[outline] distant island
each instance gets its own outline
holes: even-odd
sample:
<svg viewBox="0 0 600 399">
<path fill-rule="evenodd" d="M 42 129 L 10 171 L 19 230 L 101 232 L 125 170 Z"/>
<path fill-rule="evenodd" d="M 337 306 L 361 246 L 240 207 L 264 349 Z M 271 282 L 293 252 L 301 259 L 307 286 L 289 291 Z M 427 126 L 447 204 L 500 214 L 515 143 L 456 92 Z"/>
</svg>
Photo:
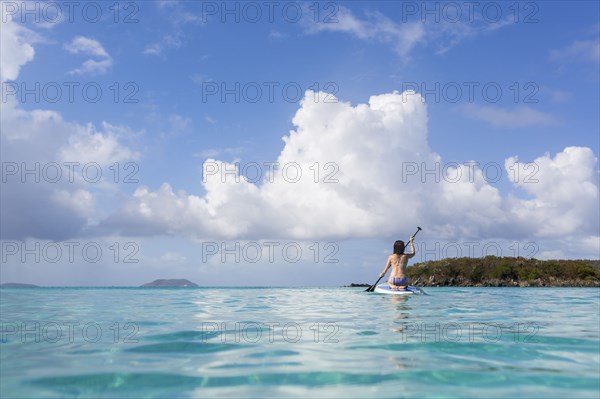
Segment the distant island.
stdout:
<svg viewBox="0 0 600 399">
<path fill-rule="evenodd" d="M 449 258 L 440 260 L 417 263 L 407 268 L 407 273 L 411 285 L 425 287 L 457 286 L 462 287 L 600 287 L 600 260 L 541 260 L 518 257 L 504 257 L 488 256 L 483 258 Z M 351 284 L 356 287 L 365 285 L 359 284 Z"/>
<path fill-rule="evenodd" d="M 141 285 L 140 287 L 185 287 L 189 288 L 194 287 L 199 287 L 198 285 L 186 279 L 157 279 L 152 282 Z"/>
<path fill-rule="evenodd" d="M 33 284 L 17 283 L 2 283 L 4 284 L 0 284 L 0 288 L 41 288 L 38 286 Z"/>
</svg>

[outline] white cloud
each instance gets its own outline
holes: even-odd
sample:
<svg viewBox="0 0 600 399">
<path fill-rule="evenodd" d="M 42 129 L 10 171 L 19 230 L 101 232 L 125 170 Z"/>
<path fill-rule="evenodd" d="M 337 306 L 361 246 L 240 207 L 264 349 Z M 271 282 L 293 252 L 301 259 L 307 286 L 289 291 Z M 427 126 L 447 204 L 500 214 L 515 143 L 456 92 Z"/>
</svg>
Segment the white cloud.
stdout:
<svg viewBox="0 0 600 399">
<path fill-rule="evenodd" d="M 175 1 L 170 0 L 168 1 L 160 1 L 155 3 L 164 19 L 172 26 L 171 32 L 164 35 L 159 41 L 146 45 L 142 53 L 148 55 L 163 56 L 165 51 L 172 49 L 177 49 L 181 47 L 185 44 L 184 40 L 186 35 L 183 30 L 186 25 L 191 24 L 203 24 L 202 15 L 189 12 L 185 10 L 185 2 Z"/>
<path fill-rule="evenodd" d="M 216 238 L 290 238 L 304 240 L 326 238 L 381 237 L 418 224 L 427 225 L 431 234 L 441 238 L 462 237 L 487 238 L 525 236 L 556 240 L 568 235 L 573 239 L 581 236 L 587 254 L 598 247 L 598 177 L 595 156 L 589 148 L 569 147 L 553 156 L 547 155 L 534 160 L 539 167 L 539 184 L 530 187 L 517 178 L 512 179 L 513 185 L 529 195 L 526 199 L 503 195 L 486 181 L 478 169 L 470 180 L 464 172 L 456 182 L 411 179 L 401 182 L 405 163 L 426 164 L 428 169 L 442 158 L 430 148 L 427 138 L 427 109 L 420 96 L 391 93 L 372 96 L 366 104 L 351 105 L 345 102 L 326 102 L 330 94 L 308 92 L 293 119 L 294 130 L 283 138 L 284 145 L 276 161 L 281 165 L 298 164 L 305 175 L 298 183 L 287 182 L 278 168 L 271 183 L 264 180 L 255 185 L 243 179 L 223 182 L 220 175 L 209 176 L 203 185 L 204 195 L 191 194 L 175 190 L 166 182 L 157 190 L 140 187 L 115 214 L 104 220 L 98 230 L 90 231 L 90 220 L 97 219 L 95 189 L 79 181 L 74 185 L 14 184 L 3 185 L 1 214 L 3 238 L 37 237 L 58 240 L 84 234 L 113 233 L 139 235 L 186 235 Z M 10 101 L 1 103 L 3 153 L 11 156 L 3 161 L 33 162 L 92 161 L 108 165 L 116 161 L 136 158 L 138 154 L 122 144 L 121 136 L 127 128 L 103 123 L 101 128 L 64 121 L 59 113 L 42 109 L 26 111 Z M 3 31 L 3 38 L 23 56 L 6 70 L 16 80 L 20 67 L 33 57 L 33 46 L 29 57 L 27 41 Z M 493 121 L 522 117 L 530 123 L 539 124 L 548 116 L 517 108 L 517 113 L 500 113 Z M 99 57 L 106 53 L 101 45 L 83 40 L 74 46 L 72 51 Z M 327 162 L 337 165 L 336 183 L 314 183 L 313 176 L 316 161 L 321 179 L 332 169 L 323 169 Z M 529 170 L 515 157 L 506 161 L 509 174 L 513 163 L 524 173 Z M 186 117 L 169 121 L 176 126 L 186 127 Z M 208 159 L 221 168 L 234 166 L 218 160 Z"/>
<path fill-rule="evenodd" d="M 599 255 L 596 257 L 600 257 L 600 235 L 596 234 L 597 235 L 592 235 L 581 237 L 577 237 L 578 241 L 574 246 L 577 253 L 587 253 Z"/>
<path fill-rule="evenodd" d="M 68 139 L 68 143 L 59 150 L 58 155 L 62 162 L 72 162 L 74 161 L 86 164 L 94 162 L 103 167 L 126 160 L 138 159 L 139 154 L 132 151 L 128 148 L 121 145 L 117 136 L 112 131 L 113 126 L 103 121 L 104 133 L 97 132 L 94 126 L 89 124 L 86 129 L 78 134 L 72 134 Z"/>
<path fill-rule="evenodd" d="M 165 50 L 172 48 L 179 48 L 183 45 L 182 36 L 182 32 L 176 32 L 178 33 L 165 35 L 160 41 L 152 44 L 147 45 L 142 54 L 150 55 L 154 55 L 158 56 L 162 55 Z"/>
<path fill-rule="evenodd" d="M 596 164 L 597 160 L 590 148 L 584 147 L 568 147 L 552 158 L 547 154 L 536 159 L 531 163 L 518 162 L 518 157 L 511 157 L 507 159 L 505 164 L 509 178 L 515 185 L 523 190 L 533 198 L 525 200 L 510 198 L 511 211 L 521 223 L 531 224 L 537 237 L 550 237 L 559 234 L 576 234 L 580 229 L 587 232 L 593 232 L 598 230 L 599 206 Z"/>
<path fill-rule="evenodd" d="M 600 40 L 596 37 L 595 39 L 585 40 L 576 40 L 569 45 L 560 49 L 555 49 L 550 52 L 550 57 L 552 60 L 565 62 L 582 60 L 583 61 L 600 62 Z"/>
<path fill-rule="evenodd" d="M 543 251 L 536 255 L 536 258 L 544 260 L 545 259 L 564 259 L 565 255 L 563 251 L 561 250 L 551 250 L 547 251 Z"/>
<path fill-rule="evenodd" d="M 202 23 L 202 16 L 200 13 L 196 14 L 191 12 L 186 11 L 184 6 L 186 3 L 185 1 L 169 0 L 162 0 L 156 3 L 156 4 L 160 11 L 165 17 L 166 20 L 170 22 L 174 26 L 181 26 L 189 23 L 194 24 L 198 24 Z"/>
<path fill-rule="evenodd" d="M 213 158 L 217 157 L 220 153 L 220 150 L 214 149 L 208 149 L 198 152 L 194 153 L 193 156 L 196 157 L 205 159 L 208 158 Z"/>
<path fill-rule="evenodd" d="M 213 79 L 201 73 L 196 73 L 191 78 L 194 83 L 202 85 L 201 84 L 204 82 L 210 82 L 214 81 Z"/>
<path fill-rule="evenodd" d="M 573 99 L 573 93 L 569 91 L 559 90 L 544 86 L 540 87 L 540 94 L 541 94 L 549 98 L 552 102 L 557 103 L 567 103 Z"/>
<path fill-rule="evenodd" d="M 60 205 L 73 211 L 86 218 L 90 218 L 93 216 L 95 209 L 95 200 L 92 193 L 88 190 L 78 189 L 74 191 L 62 190 L 55 190 L 52 194 L 51 199 Z"/>
<path fill-rule="evenodd" d="M 391 45 L 395 52 L 404 57 L 408 57 L 413 49 L 419 45 L 426 46 L 430 45 L 436 48 L 435 53 L 440 55 L 445 53 L 464 40 L 483 34 L 489 33 L 511 24 L 512 19 L 508 17 L 495 23 L 484 21 L 479 16 L 470 21 L 460 21 L 454 22 L 443 18 L 437 21 L 433 18 L 422 20 L 418 18 L 411 20 L 406 19 L 398 22 L 379 12 L 365 12 L 364 18 L 359 18 L 349 9 L 343 6 L 339 6 L 335 15 L 336 23 L 327 23 L 306 17 L 302 20 L 306 33 L 313 34 L 328 31 L 346 33 L 364 41 L 375 41 Z M 312 15 L 308 9 L 306 15 Z"/>
<path fill-rule="evenodd" d="M 27 38 L 35 34 L 26 28 L 12 21 L 11 15 L 3 15 L 0 24 L 2 33 L 0 36 L 0 47 L 3 49 L 0 57 L 0 82 L 4 82 L 8 80 L 15 80 L 19 74 L 20 68 L 25 64 L 33 59 L 35 53 L 34 49 L 28 41 Z"/>
<path fill-rule="evenodd" d="M 296 128 L 283 138 L 284 146 L 276 161 L 281 165 L 298 164 L 305 175 L 295 184 L 278 169 L 270 181 L 266 177 L 258 184 L 217 174 L 207 174 L 203 187 L 206 192 L 203 196 L 174 191 L 166 182 L 156 192 L 141 187 L 118 213 L 103 222 L 103 228 L 133 235 L 169 234 L 188 235 L 199 238 L 251 239 L 286 238 L 302 240 L 377 237 L 393 234 L 406 226 L 426 225 L 433 236 L 443 239 L 460 237 L 477 239 L 533 237 L 554 238 L 567 234 L 596 235 L 598 230 L 598 208 L 596 159 L 589 148 L 569 147 L 552 158 L 545 156 L 538 159 L 540 184 L 526 187 L 521 179 L 513 179 L 514 186 L 523 189 L 531 198 L 521 199 L 512 195 L 504 196 L 485 180 L 481 170 L 474 168 L 472 176 L 464 166 L 458 179 L 423 179 L 415 176 L 402 180 L 408 163 L 432 170 L 441 157 L 430 149 L 427 139 L 427 108 L 418 95 L 404 96 L 396 92 L 371 97 L 368 104 L 351 105 L 344 102 L 327 103 L 322 101 L 327 93 L 307 93 L 292 121 Z M 320 166 L 322 180 L 326 171 L 324 165 L 329 162 L 337 165 L 336 183 L 315 183 L 313 174 L 316 161 Z M 235 165 L 208 158 L 205 164 L 235 171 Z M 518 163 L 516 168 L 527 168 L 510 157 L 506 162 L 507 172 L 511 173 L 510 164 Z M 448 168 L 448 176 L 456 176 L 456 171 Z"/>
<path fill-rule="evenodd" d="M 97 57 L 104 58 L 109 57 L 108 53 L 105 50 L 101 44 L 96 40 L 81 36 L 78 36 L 69 43 L 64 46 L 66 50 L 73 54 L 77 54 L 92 55 Z"/>
<path fill-rule="evenodd" d="M 71 74 L 79 75 L 88 74 L 102 74 L 106 73 L 113 63 L 112 57 L 108 54 L 102 45 L 97 40 L 81 36 L 77 36 L 70 42 L 64 45 L 65 50 L 73 54 L 81 54 L 95 57 L 97 59 L 89 59 L 83 62 L 81 66 L 69 72 Z"/>
<path fill-rule="evenodd" d="M 508 109 L 495 106 L 481 106 L 473 104 L 466 104 L 460 108 L 465 115 L 473 119 L 483 120 L 495 127 L 520 128 L 535 126 L 550 126 L 562 123 L 557 117 L 551 114 L 538 111 L 528 106 L 521 105 L 512 109 Z"/>
<path fill-rule="evenodd" d="M 282 39 L 287 37 L 288 35 L 279 31 L 275 30 L 271 30 L 269 33 L 268 38 L 270 39 L 277 40 Z"/>
<path fill-rule="evenodd" d="M 2 130 L 0 138 L 4 162 L 13 162 L 23 168 L 39 171 L 37 180 L 33 174 L 24 180 L 19 173 L 3 182 L 0 212 L 3 239 L 23 239 L 30 237 L 54 240 L 59 240 L 81 236 L 92 220 L 97 220 L 94 195 L 101 191 L 114 191 L 109 168 L 114 162 L 137 159 L 138 154 L 123 145 L 117 138 L 122 129 L 103 122 L 102 130 L 98 130 L 91 124 L 81 125 L 64 121 L 60 114 L 52 111 L 40 110 L 25 111 L 10 102 L 0 104 Z M 91 183 L 83 177 L 82 166 L 93 162 L 98 164 L 104 172 L 103 177 L 98 183 Z M 60 170 L 61 177 L 55 182 L 44 177 L 43 171 L 46 165 L 58 165 L 50 168 L 50 176 L 55 176 L 55 169 Z M 65 166 L 65 162 L 77 162 L 77 167 Z"/>
<path fill-rule="evenodd" d="M 160 132 L 159 137 L 162 139 L 168 139 L 173 137 L 184 133 L 188 131 L 192 125 L 192 120 L 188 117 L 183 116 L 176 114 L 171 114 L 166 117 L 164 115 L 156 114 L 152 116 L 152 119 L 157 119 L 154 125 Z"/>
<path fill-rule="evenodd" d="M 361 20 L 354 15 L 350 9 L 339 5 L 338 11 L 335 16 L 337 23 L 318 23 L 311 19 L 304 19 L 307 33 L 317 33 L 325 31 L 344 32 L 363 40 L 374 40 L 392 44 L 396 52 L 403 56 L 407 55 L 414 46 L 424 39 L 425 33 L 424 25 L 418 22 L 409 22 L 398 24 L 394 22 L 380 13 L 372 13 L 368 15 L 368 19 Z"/>
<path fill-rule="evenodd" d="M 181 116 L 182 115 L 175 114 L 171 114 L 168 119 L 173 131 L 182 131 L 186 129 L 190 126 L 192 122 L 190 118 Z"/>
<path fill-rule="evenodd" d="M 0 215 L 2 239 L 25 239 L 29 237 L 58 240 L 81 236 L 92 220 L 97 219 L 94 194 L 106 189 L 106 178 L 99 184 L 88 184 L 81 177 L 81 168 L 70 169 L 61 162 L 78 162 L 82 165 L 89 162 L 95 162 L 104 167 L 116 161 L 135 159 L 139 155 L 122 144 L 119 139 L 131 132 L 128 128 L 104 122 L 99 131 L 93 124 L 82 125 L 65 121 L 59 112 L 41 109 L 23 110 L 13 97 L 0 103 L 0 144 L 4 162 L 16 165 L 19 169 L 38 170 L 24 178 L 19 171 L 2 182 Z M 2 76 L 11 79 L 17 79 L 20 67 L 27 62 L 32 60 L 35 52 L 31 44 L 34 40 L 18 25 L 10 21 L 2 25 L 2 50 L 4 55 L 7 49 L 14 51 L 6 60 L 2 58 Z M 106 52 L 96 41 L 84 39 L 74 41 L 70 49 L 75 53 L 82 53 L 100 57 L 106 56 Z M 46 165 L 52 165 L 49 179 L 44 173 Z M 112 184 L 109 189 L 114 190 Z"/>
<path fill-rule="evenodd" d="M 186 257 L 183 255 L 179 253 L 175 252 L 168 252 L 164 254 L 158 259 L 159 262 L 169 264 L 178 263 L 182 263 L 186 261 Z"/>
<path fill-rule="evenodd" d="M 209 159 L 213 159 L 219 156 L 239 157 L 244 151 L 244 147 L 225 147 L 227 148 L 217 149 L 213 148 L 193 153 L 192 156 L 205 160 Z"/>
</svg>

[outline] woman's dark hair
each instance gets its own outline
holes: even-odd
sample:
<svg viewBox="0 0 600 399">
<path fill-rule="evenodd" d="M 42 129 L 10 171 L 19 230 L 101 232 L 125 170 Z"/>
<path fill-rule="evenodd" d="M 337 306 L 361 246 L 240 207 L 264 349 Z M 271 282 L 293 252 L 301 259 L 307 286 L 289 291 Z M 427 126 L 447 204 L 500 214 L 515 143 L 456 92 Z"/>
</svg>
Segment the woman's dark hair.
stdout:
<svg viewBox="0 0 600 399">
<path fill-rule="evenodd" d="M 405 246 L 404 242 L 402 240 L 398 240 L 394 242 L 393 253 L 398 255 L 402 255 L 404 254 Z"/>
</svg>

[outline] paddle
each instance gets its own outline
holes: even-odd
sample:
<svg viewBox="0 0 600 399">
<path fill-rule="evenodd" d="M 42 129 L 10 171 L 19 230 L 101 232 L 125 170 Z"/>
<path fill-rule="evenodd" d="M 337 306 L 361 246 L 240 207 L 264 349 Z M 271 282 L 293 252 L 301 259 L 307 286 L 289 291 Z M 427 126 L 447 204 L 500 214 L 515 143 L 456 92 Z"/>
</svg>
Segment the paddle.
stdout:
<svg viewBox="0 0 600 399">
<path fill-rule="evenodd" d="M 380 276 L 379 278 L 374 285 L 370 286 L 365 292 L 373 292 L 375 288 L 383 276 Z M 417 231 L 412 235 L 413 239 L 418 233 L 418 232 L 422 230 L 421 227 L 417 227 Z M 410 241 L 409 239 L 408 241 Z"/>
</svg>

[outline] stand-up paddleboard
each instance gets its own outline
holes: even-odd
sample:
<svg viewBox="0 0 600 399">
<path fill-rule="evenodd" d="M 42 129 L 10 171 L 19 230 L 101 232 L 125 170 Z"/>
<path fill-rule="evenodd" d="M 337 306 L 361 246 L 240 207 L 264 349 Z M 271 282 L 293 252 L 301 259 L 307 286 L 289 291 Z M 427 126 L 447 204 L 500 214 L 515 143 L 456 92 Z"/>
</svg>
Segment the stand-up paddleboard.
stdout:
<svg viewBox="0 0 600 399">
<path fill-rule="evenodd" d="M 375 293 L 387 294 L 392 295 L 401 295 L 418 294 L 422 294 L 423 292 L 422 290 L 416 287 L 412 286 L 408 286 L 404 289 L 400 290 L 391 289 L 387 283 L 383 283 L 376 286 L 374 290 Z"/>
</svg>

